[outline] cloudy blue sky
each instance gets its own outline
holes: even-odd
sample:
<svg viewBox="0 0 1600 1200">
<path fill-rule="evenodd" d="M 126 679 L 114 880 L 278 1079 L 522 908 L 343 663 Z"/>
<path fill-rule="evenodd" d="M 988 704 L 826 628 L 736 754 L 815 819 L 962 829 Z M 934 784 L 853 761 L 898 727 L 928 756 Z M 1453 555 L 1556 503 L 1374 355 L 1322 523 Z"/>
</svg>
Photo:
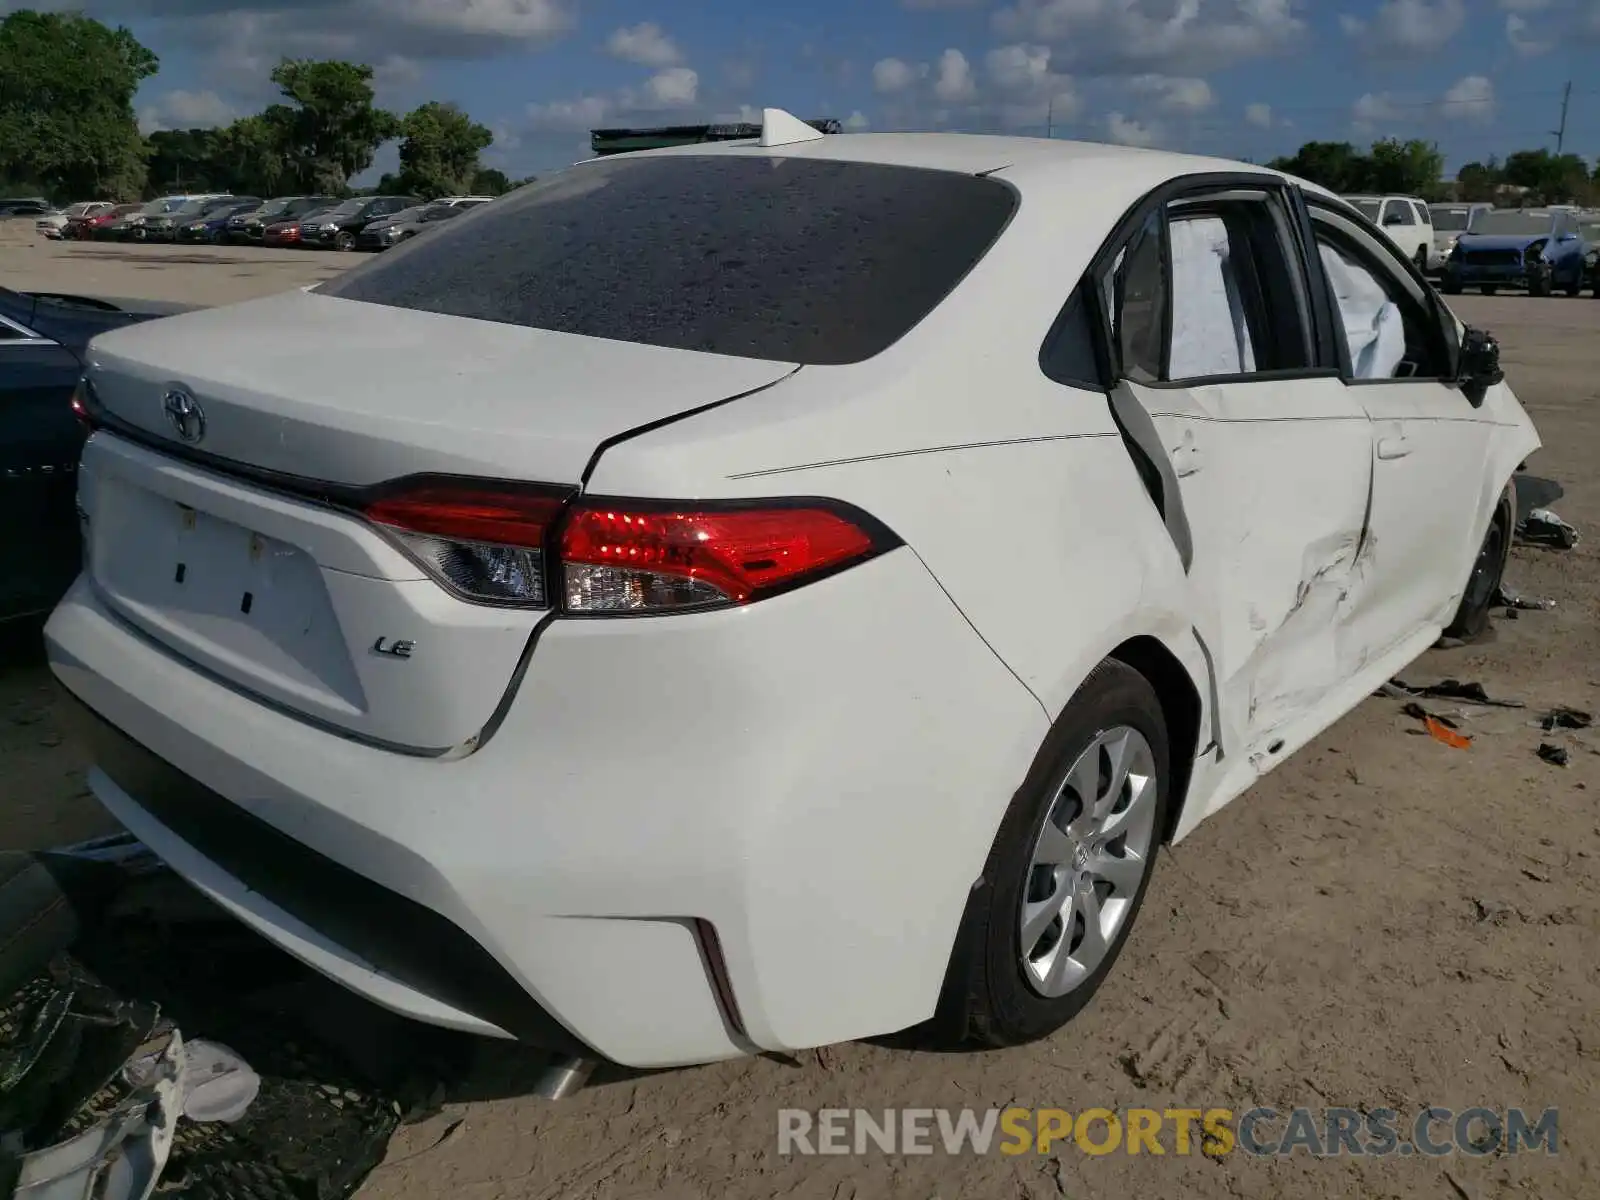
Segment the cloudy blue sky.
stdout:
<svg viewBox="0 0 1600 1200">
<path fill-rule="evenodd" d="M 767 103 L 873 130 L 939 128 L 1043 134 L 1052 119 L 1056 135 L 1150 144 L 1260 159 L 1291 150 L 1309 137 L 1366 140 L 1383 133 L 1437 139 L 1451 164 L 1525 146 L 1552 145 L 1564 81 L 1574 81 L 1566 147 L 1592 157 L 1600 145 L 1600 0 L 805 0 L 266 0 L 47 0 L 128 26 L 161 57 L 162 68 L 136 99 L 145 128 L 216 124 L 270 99 L 267 72 L 280 55 L 346 57 L 375 65 L 381 102 L 400 110 L 429 98 L 453 99 L 497 131 L 491 161 L 516 174 L 559 167 L 582 155 L 591 126 L 735 118 Z"/>
</svg>

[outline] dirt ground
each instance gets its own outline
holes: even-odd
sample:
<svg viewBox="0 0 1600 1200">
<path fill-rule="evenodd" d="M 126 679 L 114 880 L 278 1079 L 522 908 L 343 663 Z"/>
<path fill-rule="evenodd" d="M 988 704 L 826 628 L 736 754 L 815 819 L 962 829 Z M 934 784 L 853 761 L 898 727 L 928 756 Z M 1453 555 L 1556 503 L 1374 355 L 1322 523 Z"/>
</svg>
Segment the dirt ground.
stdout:
<svg viewBox="0 0 1600 1200">
<path fill-rule="evenodd" d="M 1600 301 L 1466 296 L 1458 311 L 1501 336 L 1510 380 L 1539 425 L 1546 446 L 1528 465 L 1567 489 L 1553 507 L 1587 535 L 1572 552 L 1515 548 L 1507 581 L 1557 607 L 1501 620 L 1482 644 L 1431 652 L 1403 674 L 1409 681 L 1479 680 L 1491 695 L 1526 701 L 1526 710 L 1460 707 L 1471 748 L 1456 750 L 1422 734 L 1394 700 L 1372 698 L 1165 857 L 1128 951 L 1091 1007 L 1048 1043 L 1001 1052 L 946 1057 L 868 1044 L 599 1082 L 559 1105 L 528 1097 L 523 1059 L 487 1046 L 480 1080 L 428 1123 L 404 1130 L 361 1194 L 370 1200 L 668 1196 L 879 1200 L 940 1197 L 1439 1197 L 1443 1200 L 1600 1196 L 1600 885 L 1600 731 L 1549 736 L 1529 724 L 1549 706 L 1600 707 Z M 1010 1107 L 1290 1108 L 1296 1106 L 1560 1109 L 1560 1154 L 1341 1159 L 1174 1156 L 1089 1155 L 1068 1144 L 1050 1155 L 779 1157 L 775 1144 L 779 1108 Z M 287 251 L 53 245 L 0 236 L 0 284 L 218 302 L 314 282 L 358 258 Z M 33 630 L 6 634 L 0 666 L 0 849 L 46 845 L 89 834 L 105 823 L 83 787 L 83 753 L 62 733 Z M 1565 769 L 1535 756 L 1540 740 L 1561 741 L 1572 755 Z"/>
</svg>

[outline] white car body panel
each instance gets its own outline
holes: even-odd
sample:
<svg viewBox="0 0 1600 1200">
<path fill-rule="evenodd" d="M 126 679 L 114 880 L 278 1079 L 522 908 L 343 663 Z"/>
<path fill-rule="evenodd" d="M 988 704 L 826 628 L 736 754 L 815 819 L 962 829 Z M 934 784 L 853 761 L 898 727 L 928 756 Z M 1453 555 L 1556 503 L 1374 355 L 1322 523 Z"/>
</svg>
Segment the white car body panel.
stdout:
<svg viewBox="0 0 1600 1200">
<path fill-rule="evenodd" d="M 1114 396 L 1044 376 L 1040 344 L 1117 221 L 1153 189 L 1181 175 L 1232 171 L 1280 181 L 1262 168 L 1121 148 L 954 135 L 837 136 L 782 147 L 777 154 L 995 173 L 1024 196 L 1009 228 L 948 297 L 890 348 L 853 366 L 798 366 L 558 334 L 297 292 L 110 334 L 93 343 L 91 375 L 105 408 L 149 440 L 168 437 L 161 397 L 176 382 L 203 397 L 213 428 L 205 447 L 265 471 L 358 485 L 435 471 L 583 486 L 587 496 L 707 502 L 814 496 L 858 506 L 905 542 L 875 559 L 748 607 L 632 619 L 571 619 L 456 600 L 360 518 L 195 465 L 102 430 L 90 440 L 83 471 L 91 563 L 46 630 L 53 671 L 88 708 L 208 792 L 464 932 L 571 1034 L 612 1060 L 645 1068 L 808 1046 L 902 1029 L 932 1016 L 964 909 L 1003 816 L 1052 724 L 1096 664 L 1129 645 L 1161 653 L 1197 717 L 1188 790 L 1169 835 L 1178 840 L 1325 728 L 1435 640 L 1456 605 L 1507 478 L 1539 439 L 1505 384 L 1473 408 L 1456 387 L 1428 380 L 1345 382 L 1329 368 L 1286 377 L 1118 386 Z M 131 526 L 151 495 L 303 555 L 300 598 L 323 587 L 341 637 L 308 660 L 286 626 L 268 647 L 160 597 L 172 550 Z M 302 960 L 391 1009 L 461 1030 L 516 1033 L 265 898 L 100 770 L 90 783 L 105 804 L 199 887 Z M 1129 405 L 1149 418 L 1193 539 L 1187 554 L 1147 492 L 1116 416 Z M 405 664 L 359 661 L 363 641 L 416 625 L 435 648 Z M 707 961 L 699 924 L 714 930 L 732 1002 Z M 712 156 L 770 151 L 726 144 L 649 153 Z M 148 578 L 118 541 L 154 548 Z"/>
</svg>

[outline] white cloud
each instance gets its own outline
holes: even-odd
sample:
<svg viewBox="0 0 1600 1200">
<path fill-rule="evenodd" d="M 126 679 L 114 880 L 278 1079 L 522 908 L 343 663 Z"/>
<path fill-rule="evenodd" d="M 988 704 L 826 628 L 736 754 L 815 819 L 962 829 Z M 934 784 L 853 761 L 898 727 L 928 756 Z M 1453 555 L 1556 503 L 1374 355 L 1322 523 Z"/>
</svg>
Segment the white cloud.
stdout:
<svg viewBox="0 0 1600 1200">
<path fill-rule="evenodd" d="M 694 69 L 679 66 L 664 69 L 650 76 L 641 87 L 624 87 L 614 92 L 528 105 L 524 111 L 523 128 L 536 132 L 576 132 L 630 121 L 635 117 L 684 112 L 693 109 L 698 100 L 699 76 Z M 739 115 L 720 118 L 728 121 L 749 120 L 760 121 L 759 112 L 746 105 Z"/>
<path fill-rule="evenodd" d="M 934 92 L 938 99 L 947 103 L 960 103 L 976 99 L 977 91 L 968 61 L 963 53 L 956 49 L 946 49 L 938 61 L 934 85 Z"/>
<path fill-rule="evenodd" d="M 1471 75 L 1462 78 L 1447 90 L 1443 98 L 1443 112 L 1446 117 L 1476 120 L 1489 120 L 1494 114 L 1496 99 L 1493 82 L 1483 75 Z"/>
<path fill-rule="evenodd" d="M 1398 111 L 1393 100 L 1388 93 L 1368 93 L 1361 96 L 1352 107 L 1352 119 L 1358 127 L 1367 128 L 1377 124 L 1398 119 Z"/>
<path fill-rule="evenodd" d="M 986 70 L 989 77 L 997 86 L 1008 91 L 1025 92 L 1035 91 L 1051 78 L 1050 65 L 1052 53 L 1048 46 L 1020 43 L 991 49 L 986 57 Z"/>
<path fill-rule="evenodd" d="M 868 117 L 859 110 L 855 110 L 842 123 L 845 131 L 851 133 L 858 133 L 867 131 L 870 127 L 871 123 Z"/>
<path fill-rule="evenodd" d="M 447 32 L 521 40 L 543 38 L 564 31 L 574 23 L 572 13 L 562 0 L 397 0 L 360 0 L 359 7 L 370 9 L 378 19 L 398 19 L 421 28 Z"/>
<path fill-rule="evenodd" d="M 895 94 L 905 91 L 916 82 L 917 72 L 911 65 L 899 58 L 890 57 L 877 61 L 872 69 L 874 87 L 880 94 Z"/>
<path fill-rule="evenodd" d="M 1365 51 L 1373 57 L 1403 57 L 1437 50 L 1459 33 L 1466 20 L 1465 0 L 1385 0 L 1368 21 L 1347 14 L 1341 17 L 1341 24 L 1347 35 L 1359 39 Z"/>
<path fill-rule="evenodd" d="M 1107 116 L 1106 121 L 1107 134 L 1113 142 L 1125 145 L 1139 147 L 1151 147 L 1159 140 L 1159 132 L 1155 126 L 1137 121 L 1114 111 Z"/>
<path fill-rule="evenodd" d="M 1206 80 L 1198 78 L 1145 74 L 1133 78 L 1128 82 L 1136 93 L 1154 97 L 1158 106 L 1168 111 L 1188 113 L 1200 112 L 1215 104 L 1215 95 Z"/>
<path fill-rule="evenodd" d="M 526 109 L 527 126 L 536 131 L 582 131 L 605 125 L 618 106 L 613 98 L 602 96 L 588 96 L 575 99 L 531 104 Z"/>
<path fill-rule="evenodd" d="M 1245 119 L 1248 124 L 1262 128 L 1270 128 L 1274 122 L 1273 110 L 1270 105 L 1263 103 L 1251 103 L 1246 106 L 1244 110 Z"/>
<path fill-rule="evenodd" d="M 1505 34 L 1510 45 L 1523 57 L 1535 57 L 1548 52 L 1554 48 L 1554 41 L 1547 39 L 1537 38 L 1530 33 L 1530 24 L 1526 18 L 1513 11 L 1507 14 L 1505 24 Z"/>
<path fill-rule="evenodd" d="M 646 82 L 645 91 L 651 103 L 661 110 L 670 110 L 691 107 L 697 99 L 699 77 L 697 72 L 687 67 L 671 67 L 657 73 Z"/>
<path fill-rule="evenodd" d="M 1113 74 L 1137 68 L 1171 74 L 1193 75 L 1284 51 L 1299 40 L 1307 27 L 1297 10 L 1309 6 L 1306 0 L 1177 0 L 1014 0 L 993 16 L 994 29 L 1004 38 L 1047 43 L 1061 51 L 1082 73 Z"/>
<path fill-rule="evenodd" d="M 684 57 L 675 42 L 655 23 L 646 22 L 640 24 L 615 30 L 606 41 L 606 51 L 614 57 L 649 67 L 667 67 L 679 65 Z"/>
<path fill-rule="evenodd" d="M 179 89 L 167 92 L 156 98 L 154 102 L 139 109 L 138 120 L 141 132 L 148 133 L 171 129 L 208 128 L 224 125 L 234 120 L 238 113 L 234 106 L 213 91 L 188 91 Z"/>
</svg>

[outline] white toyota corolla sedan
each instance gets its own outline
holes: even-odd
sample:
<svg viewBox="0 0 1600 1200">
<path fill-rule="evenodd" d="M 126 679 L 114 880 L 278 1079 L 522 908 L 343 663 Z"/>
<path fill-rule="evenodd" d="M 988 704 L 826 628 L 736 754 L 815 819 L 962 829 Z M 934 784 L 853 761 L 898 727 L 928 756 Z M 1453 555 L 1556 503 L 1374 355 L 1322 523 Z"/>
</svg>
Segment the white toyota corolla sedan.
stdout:
<svg viewBox="0 0 1600 1200">
<path fill-rule="evenodd" d="M 77 401 L 92 429 L 80 472 L 87 565 L 46 630 L 52 668 L 82 709 L 100 802 L 192 884 L 295 956 L 376 1002 L 420 1020 L 644 1068 L 811 1046 L 920 1026 L 929 1041 L 1010 1044 L 1050 1034 L 1101 986 L 1134 924 L 1159 846 L 1183 838 L 1449 630 L 1481 630 L 1511 539 L 1514 471 L 1540 440 L 1502 376 L 1493 339 L 1460 323 L 1380 230 L 1335 196 L 1257 166 L 1101 145 L 963 135 L 826 135 L 770 110 L 762 139 L 619 156 L 576 165 L 319 286 L 101 335 Z"/>
</svg>

